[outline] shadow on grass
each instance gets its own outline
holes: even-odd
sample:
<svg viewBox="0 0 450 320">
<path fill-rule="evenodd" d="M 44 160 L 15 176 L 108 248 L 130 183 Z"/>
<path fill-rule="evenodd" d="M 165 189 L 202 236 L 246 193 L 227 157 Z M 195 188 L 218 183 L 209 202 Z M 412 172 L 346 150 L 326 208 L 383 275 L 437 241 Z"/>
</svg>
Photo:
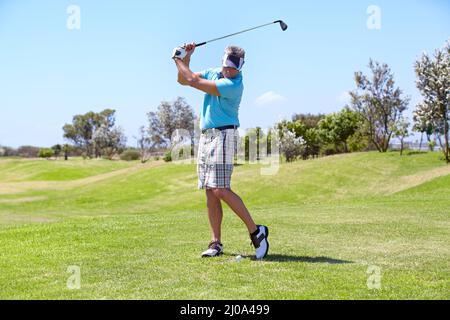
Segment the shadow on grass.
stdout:
<svg viewBox="0 0 450 320">
<path fill-rule="evenodd" d="M 429 152 L 425 151 L 411 151 L 403 153 L 406 154 L 408 156 L 417 155 L 426 154 Z"/>
<path fill-rule="evenodd" d="M 336 259 L 328 257 L 316 257 L 296 256 L 276 254 L 269 254 L 265 259 L 264 257 L 264 261 L 285 262 L 292 262 L 315 263 L 320 263 L 337 264 L 341 264 L 354 263 L 351 261 Z"/>
<path fill-rule="evenodd" d="M 277 262 L 289 262 L 312 263 L 316 263 L 339 264 L 344 264 L 353 263 L 353 261 L 342 260 L 333 258 L 320 256 L 320 257 L 295 256 L 290 255 L 274 254 L 270 254 L 262 261 Z M 242 255 L 242 257 L 247 259 L 256 260 L 255 256 L 249 255 Z"/>
</svg>

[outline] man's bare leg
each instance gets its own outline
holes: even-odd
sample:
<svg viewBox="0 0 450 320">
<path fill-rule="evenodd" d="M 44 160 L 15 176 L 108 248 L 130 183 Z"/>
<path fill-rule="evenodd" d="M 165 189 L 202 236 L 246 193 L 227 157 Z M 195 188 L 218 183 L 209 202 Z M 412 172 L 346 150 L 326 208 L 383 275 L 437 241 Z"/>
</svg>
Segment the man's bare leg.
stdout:
<svg viewBox="0 0 450 320">
<path fill-rule="evenodd" d="M 234 211 L 245 224 L 250 234 L 256 231 L 257 227 L 241 198 L 230 189 L 224 188 L 215 188 L 211 190 L 216 197 L 216 198 L 220 199 L 226 202 L 229 207 Z"/>
<path fill-rule="evenodd" d="M 223 212 L 220 198 L 217 198 L 213 191 L 210 189 L 206 189 L 208 216 L 211 228 L 212 234 L 212 241 L 217 241 L 221 242 L 221 225 L 223 216 Z"/>
</svg>

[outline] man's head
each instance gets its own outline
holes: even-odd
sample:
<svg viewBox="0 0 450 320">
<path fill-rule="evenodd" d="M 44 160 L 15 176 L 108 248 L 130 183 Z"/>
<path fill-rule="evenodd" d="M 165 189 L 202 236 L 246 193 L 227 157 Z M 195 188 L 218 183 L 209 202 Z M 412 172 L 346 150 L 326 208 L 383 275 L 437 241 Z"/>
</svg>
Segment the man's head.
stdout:
<svg viewBox="0 0 450 320">
<path fill-rule="evenodd" d="M 243 64 L 244 64 L 245 52 L 243 49 L 237 46 L 233 46 L 229 45 L 231 46 L 226 47 L 224 56 L 222 60 L 222 73 L 224 77 L 229 78 L 233 78 L 237 76 L 242 68 Z"/>
</svg>

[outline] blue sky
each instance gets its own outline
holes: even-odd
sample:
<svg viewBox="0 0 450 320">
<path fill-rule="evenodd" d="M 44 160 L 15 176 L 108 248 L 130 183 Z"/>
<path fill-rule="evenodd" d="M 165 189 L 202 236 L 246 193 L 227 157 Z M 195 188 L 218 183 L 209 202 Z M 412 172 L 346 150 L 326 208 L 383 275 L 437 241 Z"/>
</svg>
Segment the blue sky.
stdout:
<svg viewBox="0 0 450 320">
<path fill-rule="evenodd" d="M 91 1 L 84 0 L 62 1 L 0 0 L 0 144 L 15 147 L 26 144 L 46 146 L 64 142 L 61 127 L 76 114 L 112 108 L 117 109 L 117 123 L 125 129 L 129 145 L 134 145 L 133 136 L 141 125 L 146 124 L 146 113 L 157 108 L 161 100 L 171 101 L 182 95 L 199 115 L 203 94 L 191 88 L 179 86 L 176 81 L 176 69 L 170 57 L 173 47 L 188 41 L 202 41 L 282 18 L 290 27 L 283 33 L 276 25 L 212 43 L 197 49 L 190 65 L 195 72 L 219 65 L 224 47 L 229 44 L 241 45 L 246 51 L 246 63 L 243 70 L 245 89 L 240 111 L 241 127 L 245 128 L 258 125 L 265 128 L 282 118 L 290 118 L 293 113 L 326 113 L 340 110 L 346 103 L 345 92 L 354 89 L 353 74 L 357 69 L 366 72 L 369 58 L 388 63 L 395 74 L 396 83 L 412 98 L 407 116 L 421 98 L 414 84 L 415 79 L 413 64 L 423 51 L 432 52 L 450 38 L 450 2 L 445 0 L 349 1 L 255 1 L 236 2 L 235 6 L 214 1 Z M 69 5 L 78 5 L 81 11 L 81 30 L 69 30 L 66 25 L 69 15 L 66 11 Z M 381 30 L 369 29 L 366 24 L 369 17 L 367 9 L 372 4 L 381 9 Z"/>
</svg>

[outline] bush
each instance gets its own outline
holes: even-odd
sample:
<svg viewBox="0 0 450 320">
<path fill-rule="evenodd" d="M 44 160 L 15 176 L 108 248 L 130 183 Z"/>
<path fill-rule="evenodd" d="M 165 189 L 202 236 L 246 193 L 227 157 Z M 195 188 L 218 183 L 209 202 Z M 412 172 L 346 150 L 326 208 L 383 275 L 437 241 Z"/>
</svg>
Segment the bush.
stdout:
<svg viewBox="0 0 450 320">
<path fill-rule="evenodd" d="M 428 142 L 428 146 L 430 151 L 434 151 L 434 149 L 436 145 L 436 144 L 435 140 L 432 140 Z"/>
<path fill-rule="evenodd" d="M 132 161 L 139 160 L 140 158 L 140 154 L 138 151 L 134 150 L 126 150 L 120 155 L 120 159 L 126 161 Z"/>
<path fill-rule="evenodd" d="M 56 158 L 61 154 L 62 150 L 62 146 L 58 144 L 51 147 L 52 151 L 53 149 L 53 154 Z"/>
<path fill-rule="evenodd" d="M 334 144 L 330 143 L 326 144 L 324 144 L 321 146 L 321 150 L 320 153 L 325 156 L 328 156 L 338 154 L 339 152 Z"/>
<path fill-rule="evenodd" d="M 171 162 L 172 160 L 172 158 L 171 151 L 167 151 L 165 154 L 165 155 L 163 159 L 165 162 Z"/>
<path fill-rule="evenodd" d="M 302 155 L 305 150 L 305 146 L 306 144 L 302 137 L 296 137 L 295 132 L 289 131 L 287 128 L 283 128 L 282 136 L 279 142 L 279 149 L 281 153 L 285 156 L 287 162 L 291 162 L 297 159 L 298 156 Z"/>
<path fill-rule="evenodd" d="M 52 149 L 46 148 L 41 148 L 38 153 L 38 157 L 43 158 L 44 158 L 48 159 L 54 155 L 54 151 Z"/>
<path fill-rule="evenodd" d="M 358 152 L 366 150 L 370 149 L 369 148 L 370 143 L 367 136 L 365 136 L 362 132 L 358 131 L 356 133 L 349 137 L 347 139 L 348 150 L 351 152 Z"/>
</svg>

